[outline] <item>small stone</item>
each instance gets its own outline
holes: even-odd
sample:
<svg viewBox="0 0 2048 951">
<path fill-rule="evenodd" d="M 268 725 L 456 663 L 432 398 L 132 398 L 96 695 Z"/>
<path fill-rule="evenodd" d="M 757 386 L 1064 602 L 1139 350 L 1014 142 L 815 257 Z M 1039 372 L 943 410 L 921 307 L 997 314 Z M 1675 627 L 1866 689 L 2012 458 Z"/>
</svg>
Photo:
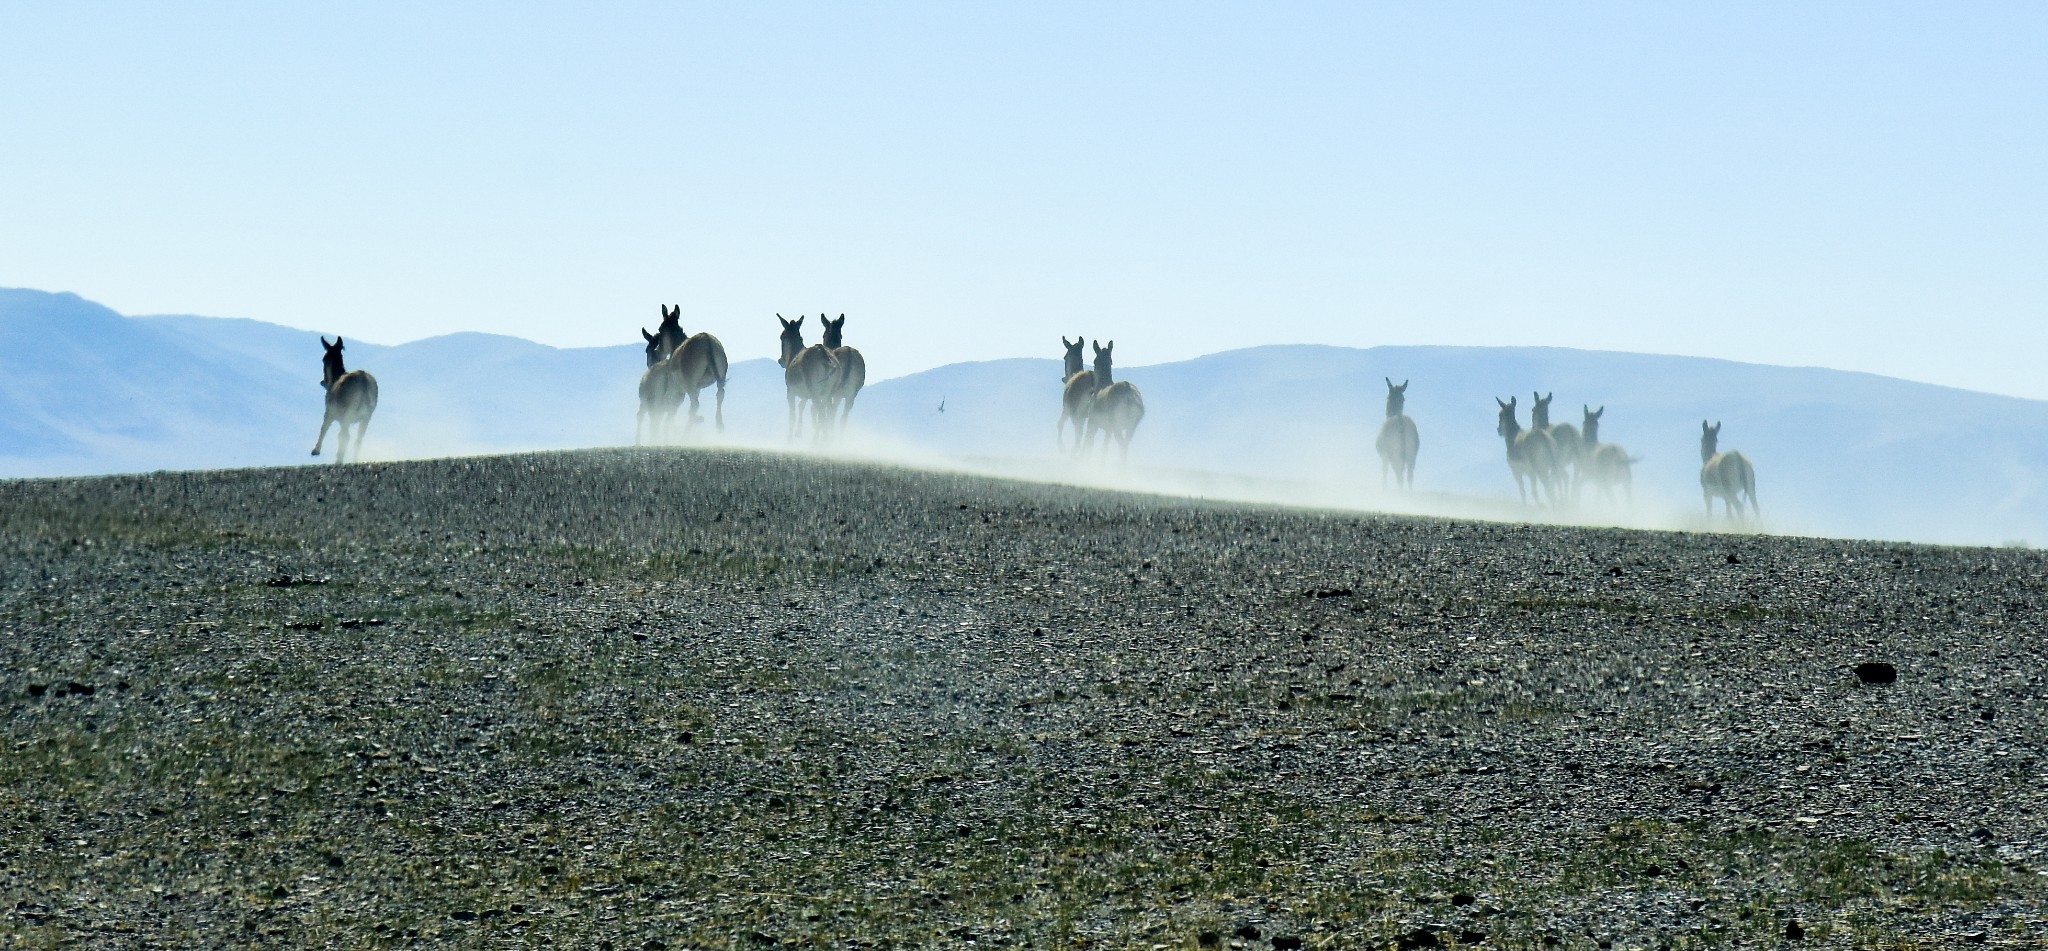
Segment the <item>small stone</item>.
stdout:
<svg viewBox="0 0 2048 951">
<path fill-rule="evenodd" d="M 1295 936 L 1275 936 L 1271 941 L 1272 947 L 1278 951 L 1295 951 L 1303 946 L 1303 939 Z"/>
<path fill-rule="evenodd" d="M 1739 557 L 1736 553 L 1731 552 L 1726 557 L 1726 564 L 1731 565 L 1739 565 L 1742 563 Z"/>
<path fill-rule="evenodd" d="M 1452 895 L 1450 899 L 1450 903 L 1455 906 L 1467 906 L 1473 904 L 1476 899 L 1472 894 L 1460 892 Z"/>
<path fill-rule="evenodd" d="M 1856 666 L 1854 672 L 1859 681 L 1865 684 L 1891 684 L 1897 680 L 1897 670 L 1892 664 L 1878 662 L 1865 662 Z"/>
<path fill-rule="evenodd" d="M 1805 930 L 1799 922 L 1795 920 L 1787 923 L 1784 935 L 1787 940 L 1801 940 L 1805 935 Z"/>
<path fill-rule="evenodd" d="M 1246 924 L 1238 927 L 1233 933 L 1238 939 L 1249 941 L 1254 941 L 1262 938 L 1262 932 L 1256 927 L 1250 924 Z"/>
<path fill-rule="evenodd" d="M 1443 947 L 1442 942 L 1434 932 L 1426 928 L 1418 928 L 1397 938 L 1397 945 L 1400 951 L 1414 951 L 1418 949 Z"/>
</svg>

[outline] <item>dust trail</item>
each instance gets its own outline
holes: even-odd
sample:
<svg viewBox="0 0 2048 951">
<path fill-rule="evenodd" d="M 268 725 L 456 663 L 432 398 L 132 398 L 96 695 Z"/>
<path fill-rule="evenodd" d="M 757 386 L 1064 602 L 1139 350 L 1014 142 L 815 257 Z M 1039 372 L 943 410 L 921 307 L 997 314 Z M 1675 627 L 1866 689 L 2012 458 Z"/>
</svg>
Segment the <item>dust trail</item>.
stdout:
<svg viewBox="0 0 2048 951">
<path fill-rule="evenodd" d="M 1639 491 L 1633 503 L 1587 499 L 1565 507 L 1525 505 L 1511 497 L 1381 488 L 1376 470 L 1366 478 L 1343 478 L 1341 471 L 1304 465 L 1307 475 L 1291 479 L 1109 460 L 1061 453 L 969 456 L 948 453 L 894 434 L 865 428 L 856 421 L 830 442 L 752 438 L 705 438 L 681 445 L 698 448 L 735 448 L 928 471 L 973 475 L 1090 489 L 1202 500 L 1285 506 L 1335 512 L 1392 514 L 1499 522 L 1734 534 L 1779 534 L 1779 526 L 1768 518 L 1734 522 L 1721 518 L 1708 519 L 1696 508 L 1657 493 Z"/>
</svg>

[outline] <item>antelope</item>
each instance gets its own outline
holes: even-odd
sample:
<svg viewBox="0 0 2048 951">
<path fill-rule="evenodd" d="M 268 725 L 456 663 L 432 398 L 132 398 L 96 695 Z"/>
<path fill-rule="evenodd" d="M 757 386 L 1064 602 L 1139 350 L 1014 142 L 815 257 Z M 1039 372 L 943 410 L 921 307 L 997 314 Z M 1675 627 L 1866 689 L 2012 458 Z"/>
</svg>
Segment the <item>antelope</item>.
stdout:
<svg viewBox="0 0 2048 951">
<path fill-rule="evenodd" d="M 1079 453 L 1084 435 L 1088 408 L 1096 389 L 1094 374 L 1084 366 L 1083 346 L 1086 338 L 1078 337 L 1070 342 L 1062 335 L 1064 353 L 1062 408 L 1058 424 L 1058 436 L 1061 447 L 1065 448 L 1067 423 L 1071 420 L 1074 428 L 1074 450 Z"/>
<path fill-rule="evenodd" d="M 1575 500 L 1579 489 L 1580 469 L 1589 446 L 1578 428 L 1569 423 L 1551 424 L 1549 410 L 1554 394 L 1542 395 L 1532 391 L 1532 418 L 1531 429 L 1545 432 L 1550 436 L 1555 448 L 1555 479 L 1566 482 L 1568 490 Z"/>
<path fill-rule="evenodd" d="M 1549 433 L 1540 429 L 1523 430 L 1515 416 L 1515 398 L 1508 401 L 1495 400 L 1499 406 L 1497 433 L 1504 438 L 1508 463 L 1515 478 L 1522 503 L 1527 504 L 1532 496 L 1542 501 L 1546 493 L 1553 504 L 1558 501 L 1555 483 L 1557 465 L 1555 446 Z M 1529 486 L 1523 486 L 1526 477 Z"/>
<path fill-rule="evenodd" d="M 1740 516 L 1743 509 L 1743 497 L 1747 497 L 1748 513 L 1753 517 L 1760 515 L 1756 497 L 1754 469 L 1748 459 L 1740 451 L 1716 452 L 1721 423 L 1709 424 L 1703 419 L 1700 449 L 1702 461 L 1700 479 L 1707 515 L 1711 519 L 1713 515 L 1713 502 L 1717 497 L 1724 501 L 1726 513 L 1731 520 Z"/>
<path fill-rule="evenodd" d="M 1114 439 L 1120 447 L 1120 459 L 1127 460 L 1130 441 L 1145 411 L 1142 395 L 1136 386 L 1126 381 L 1114 381 L 1112 370 L 1113 339 L 1107 347 L 1094 343 L 1093 383 L 1097 386 L 1089 401 L 1083 448 L 1092 443 L 1098 431 L 1105 433 L 1104 449 L 1106 454 L 1110 438 Z"/>
<path fill-rule="evenodd" d="M 675 377 L 666 369 L 666 360 L 673 349 L 665 340 L 668 315 L 665 307 L 663 332 L 652 334 L 641 328 L 645 344 L 646 367 L 638 385 L 639 408 L 636 414 L 635 445 L 641 445 L 643 424 L 650 439 L 663 439 L 681 399 Z"/>
<path fill-rule="evenodd" d="M 1580 462 L 1582 479 L 1598 487 L 1603 499 L 1612 500 L 1615 487 L 1621 488 L 1625 500 L 1632 501 L 1632 465 L 1641 460 L 1630 455 L 1619 445 L 1599 441 L 1598 430 L 1604 407 L 1596 410 L 1582 404 L 1582 427 L 1584 443 L 1588 450 Z"/>
<path fill-rule="evenodd" d="M 718 429 L 723 430 L 722 408 L 727 384 L 728 360 L 721 342 L 710 333 L 686 334 L 680 325 L 680 306 L 663 307 L 663 321 L 656 333 L 650 334 L 642 328 L 648 365 L 640 384 L 641 409 L 636 418 L 636 444 L 640 438 L 640 420 L 651 416 L 655 433 L 664 432 L 682 400 L 687 398 L 690 404 L 688 425 L 692 427 L 703 418 L 699 415 L 701 389 L 715 383 L 717 387 L 715 416 Z"/>
<path fill-rule="evenodd" d="M 828 320 L 821 314 L 823 329 L 821 343 L 833 356 L 840 370 L 832 382 L 832 391 L 824 408 L 825 417 L 831 423 L 832 402 L 839 402 L 838 423 L 842 424 L 849 418 L 855 399 L 865 382 L 865 360 L 859 349 L 843 345 L 843 328 L 847 317 L 843 314 L 836 320 Z"/>
<path fill-rule="evenodd" d="M 1385 377 L 1387 389 L 1385 418 L 1374 444 L 1382 462 L 1382 480 L 1384 489 L 1390 476 L 1404 489 L 1412 490 L 1413 473 L 1419 449 L 1419 435 L 1415 422 L 1403 412 L 1408 381 L 1397 386 Z"/>
<path fill-rule="evenodd" d="M 310 454 L 319 457 L 329 425 L 339 423 L 336 465 L 345 462 L 350 445 L 349 426 L 356 425 L 354 444 L 358 456 L 367 425 L 378 403 L 378 384 L 368 371 L 346 371 L 343 354 L 344 342 L 339 335 L 331 345 L 322 335 L 321 340 L 324 348 L 322 388 L 325 392 L 325 406 L 322 425 Z"/>
<path fill-rule="evenodd" d="M 818 411 L 820 400 L 829 400 L 840 372 L 836 358 L 823 343 L 807 347 L 802 343 L 801 327 L 807 315 L 792 321 L 776 315 L 782 327 L 778 365 L 784 368 L 788 411 L 788 438 L 793 441 L 801 434 L 800 406 L 808 400 L 819 425 L 813 429 L 822 427 L 824 418 Z M 823 432 L 814 432 L 814 437 L 822 440 Z"/>
</svg>

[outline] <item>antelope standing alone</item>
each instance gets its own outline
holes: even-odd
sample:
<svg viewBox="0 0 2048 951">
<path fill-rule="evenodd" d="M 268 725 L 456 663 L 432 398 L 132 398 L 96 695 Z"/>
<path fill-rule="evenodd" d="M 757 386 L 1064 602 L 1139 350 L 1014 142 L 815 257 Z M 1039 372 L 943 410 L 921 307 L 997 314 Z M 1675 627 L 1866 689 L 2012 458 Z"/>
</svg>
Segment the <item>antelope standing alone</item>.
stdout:
<svg viewBox="0 0 2048 951">
<path fill-rule="evenodd" d="M 322 425 L 310 455 L 320 456 L 326 432 L 331 424 L 339 424 L 335 464 L 345 463 L 351 442 L 349 432 L 351 424 L 356 426 L 354 445 L 358 456 L 367 425 L 378 403 L 378 386 L 373 376 L 366 371 L 346 371 L 343 354 L 344 341 L 339 335 L 331 345 L 322 335 L 321 340 L 324 348 L 322 388 L 325 392 L 325 406 Z"/>
<path fill-rule="evenodd" d="M 1387 388 L 1385 419 L 1379 431 L 1375 445 L 1382 464 L 1382 480 L 1384 489 L 1391 473 L 1392 479 L 1404 489 L 1411 490 L 1415 464 L 1419 450 L 1419 435 L 1415 422 L 1403 412 L 1408 381 L 1397 386 L 1385 377 Z"/>
<path fill-rule="evenodd" d="M 1702 467 L 1700 477 L 1704 503 L 1710 520 L 1713 515 L 1713 502 L 1717 497 L 1724 501 L 1727 515 L 1731 520 L 1741 516 L 1743 509 L 1743 497 L 1747 497 L 1748 513 L 1753 517 L 1760 515 L 1756 497 L 1754 469 L 1748 459 L 1740 451 L 1716 452 L 1721 423 L 1709 424 L 1703 419 L 1701 439 Z"/>
</svg>

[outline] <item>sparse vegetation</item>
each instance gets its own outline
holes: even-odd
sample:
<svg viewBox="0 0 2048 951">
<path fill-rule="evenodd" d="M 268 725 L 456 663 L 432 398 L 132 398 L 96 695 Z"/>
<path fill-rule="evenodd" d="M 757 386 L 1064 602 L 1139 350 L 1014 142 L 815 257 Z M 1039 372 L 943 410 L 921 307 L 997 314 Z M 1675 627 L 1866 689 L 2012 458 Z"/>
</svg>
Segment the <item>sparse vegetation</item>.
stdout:
<svg viewBox="0 0 2048 951">
<path fill-rule="evenodd" d="M 2048 928 L 2044 849 L 2039 653 L 2037 555 L 1814 541 L 1745 537 L 1739 564 L 1715 537 L 1461 524 L 1175 502 L 735 453 L 647 451 L 0 485 L 0 946 L 475 945 L 747 948 L 772 946 L 1285 947 L 1747 947 L 1787 940 L 1849 948 L 2019 942 Z M 1896 664 L 1896 684 L 1861 686 L 1849 669 L 1868 658 Z"/>
</svg>

